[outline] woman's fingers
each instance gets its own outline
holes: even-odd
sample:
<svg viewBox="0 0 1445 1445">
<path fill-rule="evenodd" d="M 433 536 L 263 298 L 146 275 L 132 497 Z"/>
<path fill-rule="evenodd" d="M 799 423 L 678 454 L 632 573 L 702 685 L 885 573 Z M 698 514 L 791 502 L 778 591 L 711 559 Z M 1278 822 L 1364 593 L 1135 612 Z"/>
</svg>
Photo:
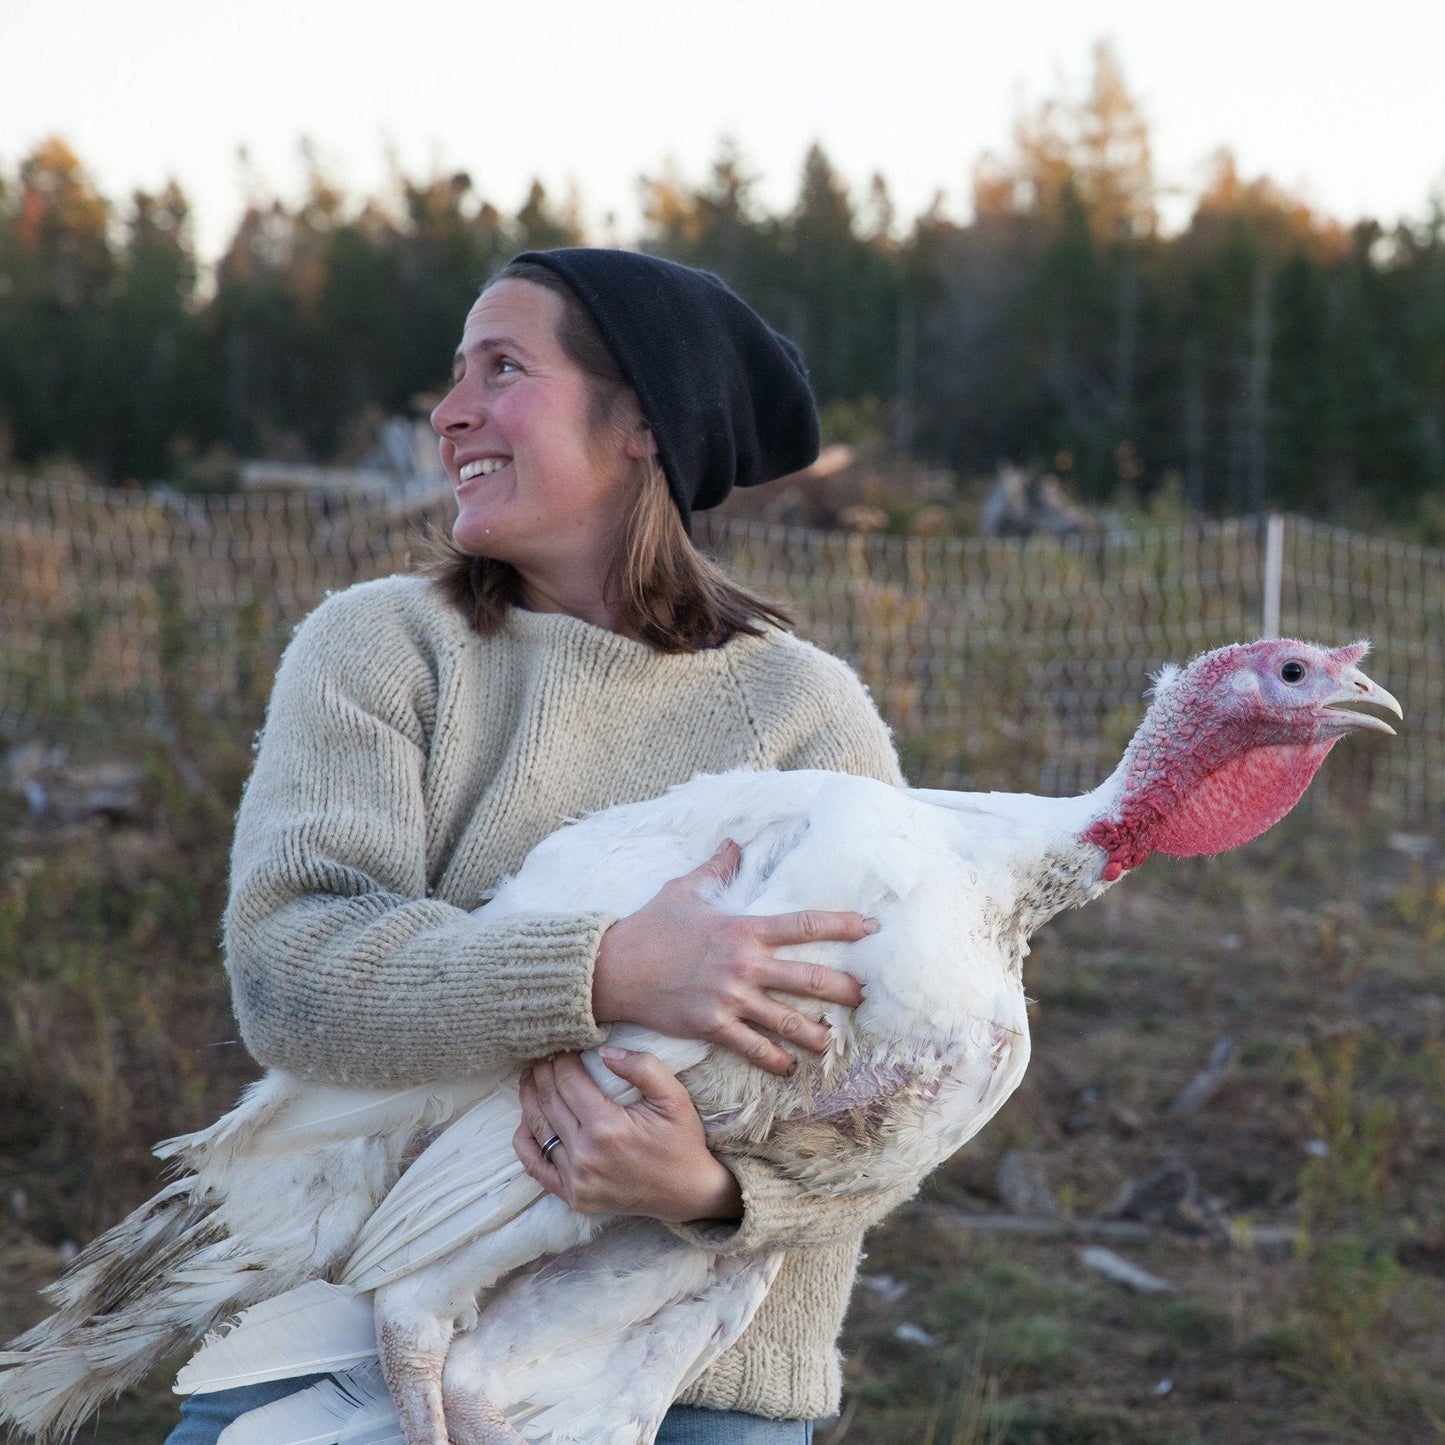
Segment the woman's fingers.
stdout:
<svg viewBox="0 0 1445 1445">
<path fill-rule="evenodd" d="M 821 964 L 782 959 L 770 956 L 758 970 L 757 981 L 762 987 L 842 1005 L 851 1008 L 857 1006 L 863 999 L 863 988 L 854 976 L 844 971 Z"/>
<path fill-rule="evenodd" d="M 767 1015 L 757 1021 L 760 1025 L 783 1040 L 815 1052 L 823 1052 L 828 1046 L 833 1033 L 827 1024 L 810 1018 L 786 1005 L 774 1003 L 770 999 L 771 1007 Z"/>
<path fill-rule="evenodd" d="M 719 1027 L 713 1037 L 716 1042 L 736 1052 L 749 1062 L 773 1074 L 785 1076 L 791 1073 L 796 1063 L 794 1056 L 755 1029 L 740 1021 L 730 1021 Z"/>
<path fill-rule="evenodd" d="M 650 1053 L 622 1049 L 614 1046 L 603 1046 L 599 1052 L 611 1071 L 631 1084 L 640 1092 L 643 1102 L 655 1108 L 687 1110 L 693 1107 L 691 1097 L 684 1086 L 662 1060 Z"/>
<path fill-rule="evenodd" d="M 576 1063 L 575 1056 L 564 1055 L 538 1061 L 531 1066 L 530 1072 L 541 1118 L 539 1126 L 533 1132 L 539 1134 L 539 1144 L 555 1133 L 566 1140 L 574 1135 L 578 1127 L 578 1121 L 572 1108 L 559 1087 L 557 1073 L 559 1065 L 565 1067 L 564 1060 L 570 1058 Z"/>
<path fill-rule="evenodd" d="M 541 1107 L 553 1132 L 563 1133 L 576 1126 L 576 1119 L 568 1102 L 559 1086 L 558 1071 L 567 1069 L 569 1065 L 581 1070 L 576 1056 L 564 1054 L 541 1060 L 531 1066 L 534 1084 Z"/>
<path fill-rule="evenodd" d="M 756 919 L 758 940 L 769 947 L 825 941 L 855 942 L 876 933 L 879 926 L 877 920 L 854 912 L 811 909 L 791 913 L 761 916 Z"/>
<path fill-rule="evenodd" d="M 539 1149 L 556 1132 L 542 1105 L 532 1069 L 529 1065 L 522 1073 L 519 1085 L 519 1101 L 522 1121 L 517 1132 L 518 1136 L 524 1134 Z"/>
<path fill-rule="evenodd" d="M 565 1053 L 553 1057 L 550 1062 L 552 1084 L 561 1107 L 566 1109 L 569 1117 L 580 1129 L 595 1128 L 608 1122 L 620 1106 L 601 1090 L 583 1065 L 579 1054 Z"/>
<path fill-rule="evenodd" d="M 560 1176 L 551 1154 L 543 1155 L 542 1147 L 550 1138 L 553 1132 L 551 1126 L 542 1110 L 531 1067 L 523 1071 L 519 1085 L 519 1099 L 522 1117 L 513 1137 L 514 1151 L 527 1174 L 555 1193 Z"/>
</svg>

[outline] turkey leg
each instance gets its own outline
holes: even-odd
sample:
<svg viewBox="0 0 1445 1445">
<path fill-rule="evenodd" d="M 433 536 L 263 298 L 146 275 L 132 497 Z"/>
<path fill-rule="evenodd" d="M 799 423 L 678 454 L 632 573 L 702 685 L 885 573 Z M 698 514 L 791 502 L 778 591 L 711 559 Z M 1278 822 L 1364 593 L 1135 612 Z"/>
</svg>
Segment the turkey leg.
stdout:
<svg viewBox="0 0 1445 1445">
<path fill-rule="evenodd" d="M 444 1382 L 443 1391 L 447 1426 L 451 1445 L 526 1445 L 524 1437 L 514 1429 L 500 1410 L 489 1400 L 471 1391 L 459 1389 L 448 1389 Z"/>
<path fill-rule="evenodd" d="M 390 1320 L 378 1319 L 378 1350 L 382 1371 L 396 1407 L 406 1445 L 450 1445 L 441 1385 L 441 1378 L 451 1334 L 448 1328 L 445 1339 L 420 1341 L 397 1328 Z"/>
</svg>

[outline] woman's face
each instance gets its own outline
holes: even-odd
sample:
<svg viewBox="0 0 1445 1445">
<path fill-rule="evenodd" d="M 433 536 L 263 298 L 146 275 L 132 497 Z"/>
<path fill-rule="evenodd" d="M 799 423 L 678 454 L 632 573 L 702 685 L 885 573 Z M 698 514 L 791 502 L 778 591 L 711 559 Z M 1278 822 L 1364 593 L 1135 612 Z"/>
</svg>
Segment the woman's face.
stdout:
<svg viewBox="0 0 1445 1445">
<path fill-rule="evenodd" d="M 559 572 L 604 576 L 637 483 L 635 460 L 644 431 L 592 426 L 588 380 L 556 339 L 564 308 L 561 298 L 543 287 L 510 277 L 490 285 L 470 310 L 454 364 L 453 385 L 430 418 L 459 504 L 452 538 L 463 551 L 511 563 L 529 580 L 555 578 Z"/>
</svg>

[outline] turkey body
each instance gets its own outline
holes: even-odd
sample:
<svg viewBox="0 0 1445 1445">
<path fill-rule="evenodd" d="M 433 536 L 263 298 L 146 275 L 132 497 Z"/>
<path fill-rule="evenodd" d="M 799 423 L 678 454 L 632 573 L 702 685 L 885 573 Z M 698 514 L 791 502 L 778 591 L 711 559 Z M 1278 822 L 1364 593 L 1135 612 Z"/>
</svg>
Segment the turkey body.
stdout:
<svg viewBox="0 0 1445 1445">
<path fill-rule="evenodd" d="M 656 1054 L 685 1081 L 713 1148 L 772 1163 L 809 1191 L 834 1195 L 906 1191 L 983 1127 L 1019 1084 L 1029 1060 L 1029 1035 L 1021 968 L 1029 933 L 1058 909 L 1087 901 L 1105 888 L 1103 851 L 1078 836 L 1111 794 L 1045 800 L 1017 794 L 953 794 L 891 788 L 880 782 L 824 772 L 736 773 L 696 778 L 659 798 L 592 815 L 549 836 L 485 907 L 489 913 L 591 908 L 621 916 L 638 909 L 667 881 L 698 867 L 729 837 L 741 847 L 738 872 L 710 900 L 722 911 L 755 915 L 851 907 L 877 918 L 879 931 L 858 943 L 797 946 L 792 956 L 847 969 L 864 985 L 856 1010 L 793 999 L 831 1025 L 832 1043 L 821 1056 L 798 1050 L 798 1065 L 787 1078 L 759 1071 L 728 1050 L 623 1024 L 611 1041 Z M 538 1340 L 550 1323 L 555 1328 L 555 1300 L 545 1270 L 490 1295 L 534 1260 L 574 1251 L 575 1269 L 592 1267 L 583 1246 L 617 1222 L 578 1214 L 545 1193 L 522 1170 L 510 1146 L 520 1116 L 515 1078 L 508 1077 L 466 1111 L 413 1164 L 361 1228 L 337 1280 L 261 1306 L 183 1370 L 178 1387 L 224 1388 L 261 1379 L 367 1365 L 380 1343 L 394 1391 L 404 1398 L 415 1361 L 450 1356 L 447 1423 L 457 1438 L 464 1402 L 482 1395 L 514 1422 L 518 1436 L 477 1434 L 476 1439 L 646 1441 L 672 1396 L 738 1335 L 777 1269 L 777 1256 L 729 1268 L 725 1280 L 690 1284 L 683 1295 L 672 1279 L 700 1251 L 660 1227 L 631 1234 L 628 1276 L 649 1275 L 656 1288 L 635 1291 L 640 1310 L 611 1291 L 589 1292 L 589 1315 L 606 1341 L 589 1356 L 571 1341 L 553 1355 Z M 226 1440 L 280 1443 L 310 1438 L 304 1399 L 279 1402 L 231 1428 Z M 671 1370 L 620 1365 L 643 1337 L 654 1347 L 680 1333 L 689 1302 L 709 1317 L 729 1324 L 673 1351 Z M 621 1103 L 635 1096 L 595 1053 L 583 1054 L 591 1077 Z M 395 1441 L 446 1437 L 421 1407 Z M 505 1369 L 500 1340 L 524 1341 L 530 1369 Z M 621 1419 L 599 1423 L 598 1380 Z M 731 1307 L 707 1314 L 709 1289 Z M 633 1400 L 613 1382 L 643 1381 Z M 391 1402 L 370 1382 L 376 1409 Z"/>
<path fill-rule="evenodd" d="M 879 932 L 856 943 L 812 943 L 783 952 L 851 972 L 865 988 L 856 1010 L 792 998 L 793 1005 L 829 1022 L 833 1042 L 822 1056 L 797 1049 L 798 1066 L 787 1078 L 766 1074 L 729 1051 L 629 1027 L 617 1041 L 661 1055 L 686 1081 L 715 1151 L 760 1154 L 808 1185 L 827 1190 L 888 1189 L 917 1174 L 920 1150 L 951 1149 L 985 1122 L 1019 1082 L 1028 1060 L 1028 1032 L 1021 969 L 1028 934 L 1044 915 L 1099 890 L 1100 850 L 1077 841 L 1078 822 L 1090 809 L 1082 800 L 1022 800 L 1016 795 L 933 795 L 832 773 L 796 772 L 702 776 L 653 801 L 606 810 L 554 834 L 538 846 L 488 907 L 528 913 L 561 896 L 566 907 L 631 914 L 667 881 L 700 865 L 729 837 L 741 846 L 742 866 L 711 900 L 724 913 L 763 915 L 808 910 L 857 910 L 878 919 Z M 1047 869 L 1027 866 L 1046 852 L 1056 861 Z M 1033 896 L 1038 878 L 1048 879 L 1048 898 Z M 1072 869 L 1056 865 L 1067 854 L 1075 855 Z M 892 1147 L 906 1135 L 910 1149 Z"/>
<path fill-rule="evenodd" d="M 866 993 L 857 1010 L 795 1000 L 831 1024 L 832 1043 L 821 1057 L 803 1049 L 789 1078 L 764 1073 L 729 1051 L 623 1024 L 610 1031 L 613 1043 L 656 1054 L 687 1083 L 715 1150 L 764 1157 L 812 1190 L 870 1193 L 914 1182 L 981 1128 L 1020 1082 L 1030 1054 L 1021 969 L 1029 931 L 1051 913 L 1100 891 L 1101 850 L 1077 839 L 1100 800 L 900 790 L 871 780 L 824 772 L 746 773 L 701 776 L 656 799 L 597 812 L 548 836 L 482 909 L 493 916 L 572 908 L 627 915 L 731 839 L 741 846 L 741 867 L 711 901 L 731 914 L 850 908 L 878 918 L 879 932 L 857 943 L 801 945 L 792 954 L 853 972 Z M 196 1362 L 205 1389 L 365 1364 L 376 1357 L 376 1320 L 389 1325 L 399 1353 L 478 1319 L 478 1298 L 536 1258 L 582 1247 L 612 1220 L 575 1214 L 524 1174 L 510 1142 L 520 1116 L 515 1075 L 473 1077 L 395 1091 L 317 1083 L 271 1070 L 217 1125 L 159 1146 L 186 1173 L 85 1250 L 51 1295 L 59 1312 L 14 1343 L 0 1387 L 5 1416 L 46 1439 L 64 1436 L 102 1400 L 230 1316 L 321 1278 L 336 1283 L 318 1312 L 300 1311 L 253 1356 L 243 1330 L 227 1337 L 239 1357 L 207 1350 Z M 582 1060 L 599 1086 L 625 1104 L 636 1095 L 590 1051 Z M 658 1271 L 670 1278 L 681 1241 L 661 1228 L 648 1237 Z M 744 1328 L 762 1290 L 710 1347 L 709 1361 Z M 702 1367 L 683 1352 L 674 1386 Z M 509 1401 L 508 1379 L 487 1368 L 490 1385 Z M 631 1318 L 619 1322 L 618 1349 L 637 1332 Z M 732 1299 L 748 1294 L 746 1280 L 732 1273 Z M 480 1369 L 480 1352 L 458 1352 Z"/>
</svg>

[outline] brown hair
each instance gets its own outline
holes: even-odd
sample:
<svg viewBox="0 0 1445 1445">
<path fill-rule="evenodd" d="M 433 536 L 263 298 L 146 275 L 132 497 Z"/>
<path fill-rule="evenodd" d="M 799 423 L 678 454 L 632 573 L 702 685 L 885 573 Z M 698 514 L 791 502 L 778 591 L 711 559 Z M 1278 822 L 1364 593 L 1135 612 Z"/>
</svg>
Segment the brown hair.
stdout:
<svg viewBox="0 0 1445 1445">
<path fill-rule="evenodd" d="M 619 628 L 663 652 L 690 652 L 720 645 L 739 634 L 760 635 L 766 625 L 791 627 L 791 619 L 782 608 L 733 583 L 718 565 L 695 548 L 669 492 L 666 477 L 653 456 L 641 462 L 646 470 L 625 523 L 607 585 Z M 534 263 L 512 261 L 486 283 L 515 278 L 544 287 L 560 297 L 563 304 L 557 339 L 565 354 L 587 377 L 593 430 L 615 425 L 618 404 L 633 393 L 583 304 L 555 272 Z M 463 552 L 450 538 L 438 537 L 430 573 L 434 583 L 482 636 L 493 634 L 503 625 L 508 608 L 522 601 L 522 577 L 510 563 Z"/>
</svg>

